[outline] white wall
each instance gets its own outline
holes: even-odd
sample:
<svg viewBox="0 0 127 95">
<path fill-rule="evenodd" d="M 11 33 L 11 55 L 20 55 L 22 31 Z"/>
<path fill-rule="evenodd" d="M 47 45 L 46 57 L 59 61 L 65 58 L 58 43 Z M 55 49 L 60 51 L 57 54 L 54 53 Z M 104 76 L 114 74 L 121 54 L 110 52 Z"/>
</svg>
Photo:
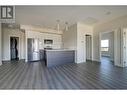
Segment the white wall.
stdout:
<svg viewBox="0 0 127 95">
<path fill-rule="evenodd" d="M 69 31 L 64 31 L 63 36 L 63 47 L 68 49 L 72 49 L 76 50 L 77 48 L 77 24 L 73 24 L 75 25 L 70 26 L 68 30 Z"/>
<path fill-rule="evenodd" d="M 19 37 L 19 44 L 20 42 L 19 47 L 20 47 L 19 50 L 19 59 L 24 59 L 25 58 L 24 53 L 24 44 L 25 46 L 24 38 L 25 34 L 22 32 L 20 32 L 22 31 L 18 29 L 4 28 L 6 27 L 2 28 L 2 59 L 3 61 L 10 60 L 10 36 Z"/>
<path fill-rule="evenodd" d="M 93 36 L 93 28 L 87 25 L 80 23 L 78 23 L 77 26 L 77 63 L 87 62 L 86 61 L 86 37 L 85 39 L 86 35 L 85 37 L 86 34 Z"/>
<path fill-rule="evenodd" d="M 77 24 L 75 24 L 71 26 L 68 28 L 68 31 L 64 31 L 63 34 L 63 48 L 65 48 L 75 50 L 75 62 L 77 62 Z"/>
<path fill-rule="evenodd" d="M 2 31 L 1 26 L 1 22 L 0 24 L 0 65 L 2 65 L 2 50 L 1 52 L 2 48 L 2 44 L 1 43 L 2 43 L 1 39 L 2 41 L 1 33 Z"/>
<path fill-rule="evenodd" d="M 75 62 L 77 63 L 81 63 L 86 61 L 86 53 L 85 49 L 86 51 L 85 45 L 86 47 L 85 42 L 85 35 L 87 34 L 92 35 L 93 28 L 89 26 L 85 25 L 81 23 L 76 23 L 78 24 L 75 24 L 71 26 L 70 26 L 68 31 L 63 33 L 63 38 L 64 48 L 73 49 L 76 51 L 75 58 Z"/>
<path fill-rule="evenodd" d="M 99 43 L 100 37 L 99 39 L 100 32 L 111 31 L 112 31 L 116 30 L 120 28 L 127 27 L 127 16 L 123 16 L 123 17 L 118 18 L 109 22 L 103 23 L 104 24 L 94 26 L 93 37 L 93 60 L 98 61 L 100 61 L 100 52 L 99 54 L 100 48 L 99 49 L 100 46 L 100 41 Z"/>
</svg>

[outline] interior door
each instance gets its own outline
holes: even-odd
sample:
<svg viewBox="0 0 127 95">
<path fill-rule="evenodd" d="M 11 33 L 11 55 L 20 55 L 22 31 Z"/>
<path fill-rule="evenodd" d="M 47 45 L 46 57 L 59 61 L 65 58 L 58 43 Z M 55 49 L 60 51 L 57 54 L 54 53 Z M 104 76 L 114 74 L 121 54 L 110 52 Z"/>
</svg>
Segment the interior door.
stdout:
<svg viewBox="0 0 127 95">
<path fill-rule="evenodd" d="M 40 59 L 39 46 L 39 39 L 34 39 L 33 42 L 33 60 L 36 61 Z"/>
<path fill-rule="evenodd" d="M 19 55 L 18 57 L 19 54 L 18 55 L 19 52 L 19 45 L 18 47 L 19 43 L 19 38 L 17 37 L 10 37 L 10 54 L 11 60 L 18 60 L 19 59 Z"/>
<path fill-rule="evenodd" d="M 91 35 L 86 35 L 86 59 L 88 60 L 92 60 L 92 39 Z"/>
<path fill-rule="evenodd" d="M 33 42 L 33 39 L 32 38 L 28 38 L 27 40 L 28 50 L 28 61 L 32 61 L 33 57 L 33 53 L 32 55 L 33 49 L 33 44 L 32 46 Z"/>
</svg>

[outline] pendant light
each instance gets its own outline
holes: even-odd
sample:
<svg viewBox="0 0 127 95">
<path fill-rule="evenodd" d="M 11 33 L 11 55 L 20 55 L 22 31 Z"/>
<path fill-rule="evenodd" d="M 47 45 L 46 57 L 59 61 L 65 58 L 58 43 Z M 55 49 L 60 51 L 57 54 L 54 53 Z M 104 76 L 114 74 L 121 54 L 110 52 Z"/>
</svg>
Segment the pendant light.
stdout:
<svg viewBox="0 0 127 95">
<path fill-rule="evenodd" d="M 60 29 L 60 20 L 57 20 L 57 30 L 59 33 Z"/>
<path fill-rule="evenodd" d="M 65 31 L 68 31 L 68 22 L 65 22 Z"/>
</svg>

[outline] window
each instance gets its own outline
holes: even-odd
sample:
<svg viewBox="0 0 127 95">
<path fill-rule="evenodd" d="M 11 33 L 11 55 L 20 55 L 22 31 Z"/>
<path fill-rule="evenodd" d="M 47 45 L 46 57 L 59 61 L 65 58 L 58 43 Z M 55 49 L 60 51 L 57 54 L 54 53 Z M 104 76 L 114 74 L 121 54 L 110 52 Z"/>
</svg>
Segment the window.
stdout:
<svg viewBox="0 0 127 95">
<path fill-rule="evenodd" d="M 101 51 L 109 51 L 109 40 L 101 40 Z"/>
</svg>

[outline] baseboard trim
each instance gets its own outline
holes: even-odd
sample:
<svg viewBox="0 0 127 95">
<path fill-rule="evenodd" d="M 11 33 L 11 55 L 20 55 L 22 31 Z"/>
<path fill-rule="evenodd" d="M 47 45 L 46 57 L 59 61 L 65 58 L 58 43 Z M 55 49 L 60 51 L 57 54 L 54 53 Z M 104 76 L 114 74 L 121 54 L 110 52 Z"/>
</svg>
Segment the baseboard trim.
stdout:
<svg viewBox="0 0 127 95">
<path fill-rule="evenodd" d="M 100 55 L 103 57 L 110 57 L 110 55 Z"/>
<path fill-rule="evenodd" d="M 100 63 L 102 61 L 95 60 L 91 60 L 94 62 L 99 62 Z"/>
<path fill-rule="evenodd" d="M 0 67 L 2 64 L 2 60 L 0 63 Z"/>
<path fill-rule="evenodd" d="M 9 62 L 13 60 L 11 60 L 2 60 L 2 62 Z M 25 61 L 25 59 L 18 59 L 20 60 L 16 60 L 19 61 Z"/>
</svg>

